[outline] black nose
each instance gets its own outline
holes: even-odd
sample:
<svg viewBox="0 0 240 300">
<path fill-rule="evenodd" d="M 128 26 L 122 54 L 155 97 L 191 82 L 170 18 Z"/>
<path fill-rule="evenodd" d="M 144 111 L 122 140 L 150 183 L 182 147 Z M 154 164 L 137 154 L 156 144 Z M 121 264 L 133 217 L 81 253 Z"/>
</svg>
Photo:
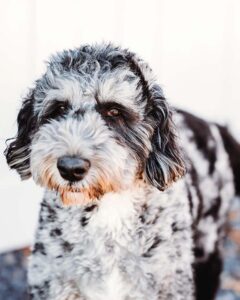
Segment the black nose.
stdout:
<svg viewBox="0 0 240 300">
<path fill-rule="evenodd" d="M 70 156 L 63 156 L 58 159 L 57 163 L 57 167 L 62 177 L 67 180 L 73 182 L 82 180 L 88 171 L 90 167 L 90 161 L 78 157 Z"/>
</svg>

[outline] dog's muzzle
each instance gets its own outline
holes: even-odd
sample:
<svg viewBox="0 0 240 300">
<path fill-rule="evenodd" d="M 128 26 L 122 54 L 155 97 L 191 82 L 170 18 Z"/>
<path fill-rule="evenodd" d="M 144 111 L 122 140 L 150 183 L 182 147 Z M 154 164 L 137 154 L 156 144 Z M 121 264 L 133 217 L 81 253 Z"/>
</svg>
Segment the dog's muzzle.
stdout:
<svg viewBox="0 0 240 300">
<path fill-rule="evenodd" d="M 63 156 L 58 159 L 57 163 L 57 167 L 61 176 L 66 180 L 71 181 L 69 182 L 74 182 L 82 180 L 87 173 L 90 167 L 90 162 L 89 160 L 74 156 Z"/>
</svg>

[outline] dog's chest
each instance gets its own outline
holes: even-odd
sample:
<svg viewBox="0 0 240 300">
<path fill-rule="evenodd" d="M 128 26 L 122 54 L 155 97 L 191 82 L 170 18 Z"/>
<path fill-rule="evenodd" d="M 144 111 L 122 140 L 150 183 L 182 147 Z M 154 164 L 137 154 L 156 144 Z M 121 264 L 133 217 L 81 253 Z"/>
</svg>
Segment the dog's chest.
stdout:
<svg viewBox="0 0 240 300">
<path fill-rule="evenodd" d="M 94 203 L 84 208 L 79 207 L 61 208 L 56 210 L 56 220 L 47 224 L 48 230 L 44 232 L 51 232 L 56 228 L 60 229 L 62 235 L 45 240 L 47 251 L 52 256 L 53 269 L 66 280 L 74 283 L 76 289 L 82 292 L 87 299 L 101 300 L 106 299 L 153 299 L 157 298 L 156 280 L 160 280 L 162 275 L 159 271 L 159 264 L 163 267 L 174 261 L 174 247 L 172 247 L 172 224 L 177 222 L 179 216 L 185 221 L 181 211 L 177 218 L 176 211 L 177 199 L 170 202 L 167 195 L 151 193 L 150 199 L 146 199 L 146 191 L 140 189 L 117 194 L 108 194 L 98 203 Z M 178 208 L 184 209 L 184 207 L 178 204 Z M 167 277 L 172 274 L 165 272 Z M 126 298 L 131 294 L 133 298 Z"/>
<path fill-rule="evenodd" d="M 83 211 L 72 210 L 73 214 L 69 222 L 62 223 L 63 232 L 69 231 L 68 241 L 74 245 L 70 255 L 64 259 L 64 263 L 61 267 L 65 277 L 70 280 L 74 280 L 87 299 L 101 299 L 104 295 L 104 299 L 125 299 L 132 287 L 132 283 L 129 285 L 128 278 L 133 276 L 133 272 L 137 278 L 138 274 L 143 272 L 140 259 L 142 250 L 140 246 L 140 242 L 141 238 L 136 234 L 140 226 L 139 213 L 141 206 L 136 203 L 140 199 L 133 199 L 131 193 L 126 193 L 119 195 L 110 194 L 102 200 L 96 207 L 87 209 Z M 70 225 L 67 229 L 67 223 Z"/>
</svg>

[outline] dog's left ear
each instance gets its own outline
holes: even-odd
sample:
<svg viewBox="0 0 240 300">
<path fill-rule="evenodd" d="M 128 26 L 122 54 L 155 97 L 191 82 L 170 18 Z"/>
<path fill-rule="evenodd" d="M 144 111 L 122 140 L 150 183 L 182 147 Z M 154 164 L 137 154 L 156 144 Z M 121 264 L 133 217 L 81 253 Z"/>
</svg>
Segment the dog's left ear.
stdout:
<svg viewBox="0 0 240 300">
<path fill-rule="evenodd" d="M 168 187 L 175 181 L 183 176 L 185 172 L 185 167 L 179 145 L 178 144 L 175 128 L 172 118 L 172 112 L 163 96 L 161 88 L 155 84 L 150 88 L 149 93 L 150 98 L 147 106 L 147 114 L 148 122 L 151 121 L 153 128 L 153 134 L 151 139 L 152 149 L 146 162 L 145 171 L 146 176 L 149 182 L 160 190 L 164 190 Z"/>
<path fill-rule="evenodd" d="M 33 90 L 31 90 L 26 98 L 23 102 L 22 106 L 18 114 L 17 120 L 18 126 L 18 131 L 16 137 L 12 140 L 13 139 L 6 140 L 11 142 L 7 147 L 4 153 L 6 157 L 8 165 L 13 169 L 16 169 L 22 179 L 26 179 L 31 176 L 30 167 L 30 151 L 32 134 L 34 130 L 36 124 L 35 123 L 36 119 L 34 118 L 33 105 Z"/>
<path fill-rule="evenodd" d="M 156 82 L 154 75 L 148 64 L 132 56 L 132 69 L 135 62 L 135 72 L 140 78 L 143 93 L 143 97 L 147 99 L 145 118 L 145 120 L 153 129 L 153 133 L 151 140 L 152 149 L 146 161 L 145 168 L 145 176 L 149 182 L 160 190 L 164 190 L 168 187 L 175 181 L 183 176 L 185 172 L 185 167 L 177 139 L 175 127 L 172 117 L 173 112 L 168 105 L 161 88 Z"/>
</svg>

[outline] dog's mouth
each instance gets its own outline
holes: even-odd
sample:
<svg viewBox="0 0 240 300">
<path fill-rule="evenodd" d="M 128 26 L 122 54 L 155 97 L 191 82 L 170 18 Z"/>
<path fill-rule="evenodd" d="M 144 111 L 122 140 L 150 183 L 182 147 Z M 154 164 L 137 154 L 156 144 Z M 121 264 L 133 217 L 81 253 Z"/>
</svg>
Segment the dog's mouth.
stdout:
<svg viewBox="0 0 240 300">
<path fill-rule="evenodd" d="M 108 185 L 104 185 L 104 186 L 99 184 L 95 186 L 92 186 L 86 189 L 62 188 L 58 187 L 57 191 L 59 192 L 63 205 L 67 206 L 76 205 L 85 205 L 91 202 L 98 200 L 105 194 L 109 192 L 117 191 L 119 187 L 113 185 L 109 183 Z"/>
<path fill-rule="evenodd" d="M 121 189 L 121 185 L 119 181 L 115 180 L 109 180 L 109 178 L 100 177 L 94 182 L 86 182 L 81 184 L 75 183 L 67 183 L 63 184 L 56 179 L 53 173 L 49 171 L 52 169 L 47 167 L 37 179 L 37 183 L 44 187 L 47 187 L 48 189 L 56 191 L 60 196 L 62 203 L 67 206 L 74 205 L 85 205 L 88 203 L 101 199 L 103 195 L 109 192 L 115 192 Z"/>
<path fill-rule="evenodd" d="M 57 192 L 60 196 L 61 202 L 62 200 L 63 205 L 67 206 L 76 205 L 85 205 L 91 202 L 101 199 L 103 195 L 109 192 L 119 191 L 120 187 L 118 183 L 113 183 L 106 181 L 102 181 L 100 180 L 94 184 L 88 185 L 83 186 L 85 187 L 78 187 L 71 184 L 66 184 L 62 185 L 52 179 L 52 177 L 48 177 L 46 176 L 43 181 L 40 182 L 40 185 L 49 189 Z"/>
</svg>

